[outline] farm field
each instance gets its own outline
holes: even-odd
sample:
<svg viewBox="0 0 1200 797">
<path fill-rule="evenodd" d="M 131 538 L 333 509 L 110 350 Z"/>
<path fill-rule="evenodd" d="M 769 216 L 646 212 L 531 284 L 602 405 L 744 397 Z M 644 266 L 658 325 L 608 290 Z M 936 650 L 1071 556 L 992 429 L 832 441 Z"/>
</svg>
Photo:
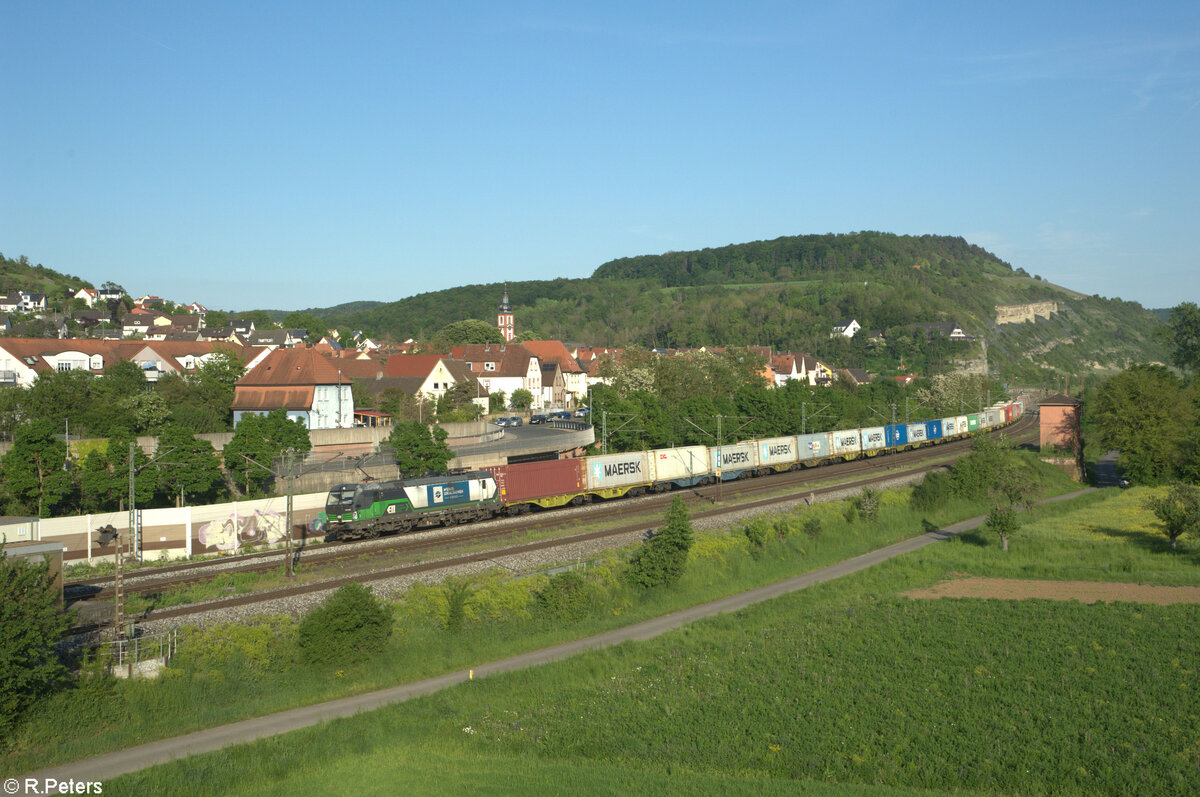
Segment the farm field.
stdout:
<svg viewBox="0 0 1200 797">
<path fill-rule="evenodd" d="M 621 645 L 540 668 L 488 678 L 376 712 L 122 777 L 106 785 L 106 793 L 278 794 L 351 789 L 368 794 L 407 788 L 423 793 L 574 791 L 580 793 L 910 794 L 952 792 L 1035 794 L 1192 794 L 1200 790 L 1200 640 L 1195 633 L 1200 605 L 957 598 L 913 599 L 904 594 L 962 576 L 1200 586 L 1200 542 L 1184 537 L 1174 554 L 1141 506 L 1142 489 L 1087 499 L 1040 517 L 1015 537 L 1008 555 L 980 529 L 845 578 L 690 626 L 646 643 Z M 713 573 L 700 566 L 684 580 L 708 579 Z"/>
</svg>

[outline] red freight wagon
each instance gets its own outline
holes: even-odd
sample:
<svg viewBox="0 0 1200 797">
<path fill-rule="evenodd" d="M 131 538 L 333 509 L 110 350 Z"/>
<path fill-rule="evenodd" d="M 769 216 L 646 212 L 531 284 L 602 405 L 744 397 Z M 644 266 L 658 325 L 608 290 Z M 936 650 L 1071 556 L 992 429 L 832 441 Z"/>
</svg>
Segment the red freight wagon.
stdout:
<svg viewBox="0 0 1200 797">
<path fill-rule="evenodd" d="M 1014 419 L 1014 412 L 1013 414 L 1014 404 L 1005 405 L 1004 409 L 1005 421 L 1011 423 Z"/>
<path fill-rule="evenodd" d="M 555 507 L 564 505 L 585 494 L 587 489 L 584 460 L 577 458 L 540 461 L 483 468 L 495 476 L 500 501 L 506 505 L 521 504 L 533 504 L 543 507 Z"/>
</svg>

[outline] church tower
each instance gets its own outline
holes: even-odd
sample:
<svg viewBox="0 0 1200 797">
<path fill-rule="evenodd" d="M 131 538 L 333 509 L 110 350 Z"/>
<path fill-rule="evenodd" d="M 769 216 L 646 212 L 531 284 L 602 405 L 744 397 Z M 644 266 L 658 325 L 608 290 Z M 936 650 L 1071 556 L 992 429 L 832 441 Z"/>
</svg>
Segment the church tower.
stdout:
<svg viewBox="0 0 1200 797">
<path fill-rule="evenodd" d="M 506 342 L 511 342 L 514 338 L 515 333 L 514 328 L 514 320 L 513 311 L 509 301 L 507 286 L 506 284 L 502 300 L 498 307 L 497 326 L 504 338 Z"/>
</svg>

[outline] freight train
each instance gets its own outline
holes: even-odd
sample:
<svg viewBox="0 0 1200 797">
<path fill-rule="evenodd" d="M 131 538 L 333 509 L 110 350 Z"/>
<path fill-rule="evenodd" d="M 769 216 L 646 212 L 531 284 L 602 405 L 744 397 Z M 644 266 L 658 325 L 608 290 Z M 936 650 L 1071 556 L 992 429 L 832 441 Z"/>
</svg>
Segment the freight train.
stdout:
<svg viewBox="0 0 1200 797">
<path fill-rule="evenodd" d="M 520 514 L 534 508 L 550 508 L 691 487 L 903 451 L 965 437 L 976 431 L 1008 425 L 1022 416 L 1024 405 L 1020 401 L 998 404 L 979 413 L 918 422 L 744 441 L 721 446 L 693 446 L 486 467 L 478 471 L 442 476 L 336 485 L 328 494 L 325 511 L 318 515 L 314 530 L 330 540 L 371 538 L 425 527 L 477 521 L 502 514 Z"/>
</svg>

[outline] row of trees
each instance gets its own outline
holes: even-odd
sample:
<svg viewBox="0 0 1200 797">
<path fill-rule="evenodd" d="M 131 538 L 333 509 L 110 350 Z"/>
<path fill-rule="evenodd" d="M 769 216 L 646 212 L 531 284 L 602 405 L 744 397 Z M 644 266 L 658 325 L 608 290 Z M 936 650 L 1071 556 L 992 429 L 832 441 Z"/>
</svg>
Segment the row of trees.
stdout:
<svg viewBox="0 0 1200 797">
<path fill-rule="evenodd" d="M 179 425 L 168 424 L 159 430 L 157 448 L 151 457 L 135 444 L 135 436 L 128 429 L 116 429 L 103 443 L 80 456 L 71 457 L 56 424 L 46 419 L 34 420 L 18 429 L 11 449 L 0 461 L 0 500 L 8 513 L 44 517 L 85 512 L 119 511 L 125 509 L 130 492 L 130 468 L 134 469 L 133 490 L 136 505 L 145 508 L 217 501 L 229 496 L 256 496 L 272 489 L 274 461 L 286 451 L 306 452 L 312 447 L 305 426 L 289 420 L 282 409 L 266 415 L 245 417 L 219 457 L 212 444 Z"/>
<path fill-rule="evenodd" d="M 663 357 L 628 349 L 620 360 L 604 363 L 600 371 L 612 384 L 594 386 L 591 393 L 592 420 L 613 450 L 638 450 L 681 445 L 711 445 L 734 440 L 857 427 L 870 427 L 975 412 L 989 399 L 996 401 L 1004 396 L 999 384 L 969 375 L 949 375 L 906 388 L 893 379 L 852 387 L 840 382 L 831 387 L 813 387 L 795 380 L 782 387 L 769 387 L 762 375 L 764 362 L 750 351 L 733 349 L 720 353 L 700 353 L 690 356 Z"/>
</svg>

